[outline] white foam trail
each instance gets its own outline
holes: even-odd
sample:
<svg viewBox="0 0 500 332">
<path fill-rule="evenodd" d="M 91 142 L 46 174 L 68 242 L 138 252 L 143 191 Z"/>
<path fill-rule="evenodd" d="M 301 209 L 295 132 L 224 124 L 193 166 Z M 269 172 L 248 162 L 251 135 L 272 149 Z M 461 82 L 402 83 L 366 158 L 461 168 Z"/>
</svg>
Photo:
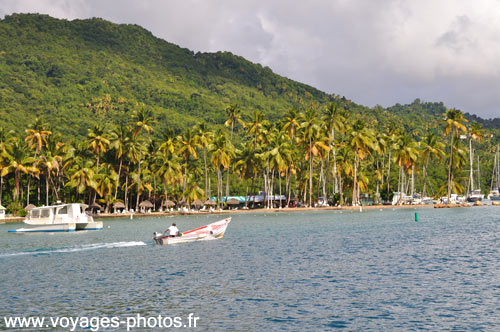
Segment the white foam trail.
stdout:
<svg viewBox="0 0 500 332">
<path fill-rule="evenodd" d="M 56 249 L 48 250 L 35 251 L 25 252 L 18 252 L 12 253 L 0 254 L 0 258 L 5 257 L 17 256 L 28 255 L 49 254 L 56 253 L 66 253 L 83 251 L 101 249 L 105 249 L 118 248 L 138 246 L 143 246 L 148 245 L 141 241 L 130 241 L 128 242 L 99 243 L 84 245 L 72 247 Z"/>
</svg>

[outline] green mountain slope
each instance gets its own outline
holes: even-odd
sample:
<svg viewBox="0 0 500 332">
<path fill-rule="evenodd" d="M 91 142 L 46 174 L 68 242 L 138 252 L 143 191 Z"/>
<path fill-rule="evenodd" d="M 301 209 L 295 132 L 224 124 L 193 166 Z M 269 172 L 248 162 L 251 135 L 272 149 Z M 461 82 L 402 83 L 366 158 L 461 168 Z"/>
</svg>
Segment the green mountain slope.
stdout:
<svg viewBox="0 0 500 332">
<path fill-rule="evenodd" d="M 131 112 L 138 108 L 150 108 L 158 121 L 159 132 L 167 127 L 181 130 L 201 121 L 220 125 L 225 119 L 224 107 L 229 103 L 238 105 L 247 117 L 255 110 L 261 110 L 269 120 L 281 119 L 284 112 L 292 108 L 300 110 L 310 107 L 320 108 L 333 101 L 362 116 L 382 121 L 402 121 L 409 130 L 426 126 L 421 119 L 433 119 L 442 113 L 443 104 L 432 104 L 428 107 L 420 107 L 421 115 L 405 116 L 414 105 L 407 105 L 386 110 L 378 107 L 372 109 L 358 105 L 342 97 L 327 94 L 307 85 L 274 74 L 271 69 L 248 61 L 243 58 L 227 52 L 209 53 L 195 53 L 155 37 L 148 31 L 136 25 L 118 25 L 99 19 L 65 21 L 44 15 L 26 14 L 15 14 L 0 20 L 0 114 L 3 126 L 20 132 L 36 117 L 42 117 L 64 134 L 79 137 L 86 135 L 87 129 L 99 122 L 117 123 L 127 121 Z"/>
<path fill-rule="evenodd" d="M 59 129 L 67 134 L 84 135 L 87 128 L 103 118 L 116 122 L 128 117 L 130 111 L 139 107 L 152 109 L 161 126 L 182 128 L 200 121 L 221 122 L 225 115 L 223 110 L 228 103 L 237 104 L 249 114 L 255 109 L 261 110 L 269 117 L 279 117 L 281 113 L 291 108 L 303 108 L 313 104 L 326 103 L 330 97 L 316 89 L 276 75 L 271 70 L 229 53 L 195 53 L 157 38 L 147 31 L 135 25 L 118 25 L 99 19 L 67 21 L 54 19 L 48 16 L 15 14 L 0 21 L 0 108 L 5 126 L 12 128 L 20 128 L 37 116 L 42 116 L 50 122 L 57 121 Z"/>
</svg>

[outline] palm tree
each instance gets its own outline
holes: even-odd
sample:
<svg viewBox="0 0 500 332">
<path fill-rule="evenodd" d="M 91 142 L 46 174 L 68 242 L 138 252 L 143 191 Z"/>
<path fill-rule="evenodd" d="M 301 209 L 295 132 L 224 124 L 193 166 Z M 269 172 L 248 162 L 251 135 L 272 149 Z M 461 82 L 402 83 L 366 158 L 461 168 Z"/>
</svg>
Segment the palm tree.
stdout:
<svg viewBox="0 0 500 332">
<path fill-rule="evenodd" d="M 26 134 L 25 141 L 28 145 L 30 149 L 35 150 L 34 159 L 35 157 L 35 164 L 41 161 L 38 157 L 42 154 L 43 149 L 48 143 L 47 139 L 53 133 L 45 127 L 47 126 L 40 118 L 36 118 L 34 122 L 28 126 L 30 127 L 25 130 Z M 30 179 L 29 178 L 28 183 L 28 193 L 27 197 L 29 203 Z M 40 200 L 40 183 L 39 181 L 38 192 L 38 200 Z M 33 167 L 37 167 L 34 163 Z M 48 188 L 45 189 L 48 191 Z M 47 178 L 46 183 L 47 185 Z"/>
<path fill-rule="evenodd" d="M 92 189 L 96 188 L 95 169 L 93 161 L 82 157 L 83 156 L 78 156 L 74 158 L 74 159 L 68 171 L 70 176 L 70 180 L 66 184 L 66 186 L 76 189 L 78 194 L 85 194 L 88 188 Z M 91 202 L 89 198 L 89 205 Z"/>
<path fill-rule="evenodd" d="M 276 169 L 279 179 L 279 184 L 280 206 L 281 206 L 282 187 L 281 182 L 282 175 L 286 173 L 291 162 L 292 155 L 291 151 L 291 147 L 289 143 L 285 138 L 285 133 L 281 131 L 277 131 L 272 137 L 271 145 L 271 149 L 269 152 L 270 158 L 269 162 L 270 164 L 270 169 L 273 170 L 273 175 Z"/>
<path fill-rule="evenodd" d="M 97 124 L 93 129 L 88 129 L 87 140 L 87 145 L 91 150 L 94 154 L 96 158 L 96 165 L 95 167 L 98 172 L 99 166 L 101 153 L 105 153 L 107 150 L 110 144 L 107 133 L 105 133 L 103 127 Z M 95 203 L 97 192 L 95 192 L 93 199 L 91 203 Z"/>
<path fill-rule="evenodd" d="M 154 131 L 152 125 L 157 122 L 154 119 L 151 111 L 143 109 L 139 109 L 133 114 L 131 122 L 133 137 L 134 140 L 137 140 L 140 134 L 144 131 L 147 135 L 149 139 L 150 133 Z M 143 156 L 143 152 L 148 150 L 143 146 L 138 149 L 138 161 L 137 159 L 138 169 L 135 174 L 136 176 L 135 180 L 138 188 L 138 193 L 136 199 L 136 212 L 139 208 L 139 200 L 140 198 L 139 189 L 142 188 L 141 181 L 141 165 Z"/>
<path fill-rule="evenodd" d="M 392 152 L 397 146 L 397 142 L 398 138 L 401 133 L 400 128 L 392 121 L 387 124 L 385 131 L 388 133 L 385 139 L 386 143 L 386 150 L 388 154 L 387 163 L 387 174 L 386 178 L 387 184 L 387 198 L 390 194 L 390 186 L 391 178 L 390 180 L 391 168 L 392 156 Z"/>
<path fill-rule="evenodd" d="M 327 134 L 328 138 L 328 145 L 330 149 L 327 156 L 327 167 L 330 167 L 330 152 L 333 152 L 334 168 L 332 174 L 336 175 L 336 168 L 334 143 L 335 139 L 335 132 L 343 129 L 345 120 L 345 110 L 335 106 L 337 105 L 333 102 L 324 109 L 322 119 L 326 127 Z M 337 188 L 337 180 L 335 177 L 334 192 L 336 192 Z"/>
<path fill-rule="evenodd" d="M 115 151 L 115 156 L 119 161 L 119 165 L 118 169 L 117 180 L 115 184 L 114 198 L 116 201 L 118 192 L 118 188 L 120 184 L 120 180 L 121 172 L 123 164 L 123 158 L 126 152 L 126 148 L 128 143 L 131 139 L 131 131 L 129 127 L 122 124 L 112 130 L 111 134 L 110 143 L 110 147 Z"/>
<path fill-rule="evenodd" d="M 230 141 L 228 141 L 226 134 L 220 129 L 215 135 L 214 139 L 210 147 L 212 153 L 211 157 L 211 161 L 217 171 L 217 176 L 218 180 L 217 187 L 217 208 L 220 208 L 221 192 L 222 187 L 221 168 L 227 170 L 234 155 L 234 148 Z"/>
<path fill-rule="evenodd" d="M 47 138 L 53 133 L 49 130 L 45 129 L 46 125 L 38 118 L 36 118 L 33 124 L 30 125 L 30 128 L 25 130 L 27 135 L 25 140 L 30 148 L 35 150 L 36 155 L 41 153 L 43 147 L 47 145 Z"/>
<path fill-rule="evenodd" d="M 354 167 L 352 201 L 352 205 L 360 205 L 359 199 L 358 176 L 358 169 L 360 165 L 361 160 L 364 160 L 371 150 L 376 149 L 376 144 L 374 141 L 374 134 L 372 130 L 366 127 L 366 123 L 358 118 L 354 123 L 350 129 L 349 136 L 350 136 L 349 143 L 354 152 Z"/>
<path fill-rule="evenodd" d="M 53 192 L 58 200 L 59 198 L 58 191 L 53 181 L 52 172 L 55 172 L 56 177 L 58 176 L 63 161 L 63 157 L 58 152 L 55 146 L 52 146 L 52 149 L 47 149 L 44 156 L 40 161 L 40 168 L 45 170 L 46 192 L 46 205 L 49 205 L 49 193 L 50 183 L 52 183 L 53 188 Z"/>
<path fill-rule="evenodd" d="M 2 127 L 0 127 L 0 205 L 2 205 L 3 189 L 3 178 L 2 171 L 5 166 L 6 166 L 7 162 L 7 158 L 3 156 L 4 152 L 7 148 L 8 144 L 14 139 L 14 131 L 10 130 L 11 131 L 8 131 Z"/>
<path fill-rule="evenodd" d="M 110 141 L 107 134 L 104 131 L 103 126 L 97 125 L 92 129 L 88 129 L 87 139 L 88 149 L 89 147 L 96 157 L 96 167 L 99 168 L 99 161 L 101 153 L 105 153 L 110 145 Z"/>
<path fill-rule="evenodd" d="M 233 133 L 236 122 L 241 122 L 239 123 L 243 124 L 243 121 L 241 119 L 241 111 L 237 106 L 233 105 L 228 105 L 226 108 L 226 113 L 229 119 L 225 122 L 225 126 L 231 126 L 231 131 L 230 140 L 232 145 L 233 143 Z M 229 182 L 230 170 L 229 168 L 227 172 L 226 185 L 226 197 L 229 197 Z"/>
<path fill-rule="evenodd" d="M 168 186 L 171 186 L 173 192 L 173 186 L 179 183 L 183 183 L 184 181 L 182 173 L 181 159 L 176 155 L 169 152 L 167 153 L 161 153 L 158 157 L 158 164 L 160 166 L 156 169 L 156 173 L 160 178 L 163 184 L 164 188 L 164 193 L 165 199 L 168 199 Z"/>
<path fill-rule="evenodd" d="M 418 149 L 417 144 L 409 135 L 404 134 L 399 137 L 398 147 L 395 152 L 395 160 L 398 165 L 400 170 L 400 174 L 398 180 L 398 185 L 400 194 L 398 199 L 401 199 L 404 192 L 406 192 L 405 181 L 405 174 L 408 172 L 413 172 L 414 165 L 415 165 L 419 157 L 419 153 Z"/>
<path fill-rule="evenodd" d="M 440 143 L 438 136 L 433 132 L 429 132 L 424 138 L 420 145 L 422 149 L 423 167 L 423 179 L 422 198 L 427 196 L 426 188 L 427 178 L 427 173 L 429 161 L 434 157 L 438 158 L 440 160 L 442 155 L 446 154 L 443 150 L 445 146 L 441 141 Z"/>
<path fill-rule="evenodd" d="M 205 193 L 204 192 L 198 185 L 194 180 L 194 176 L 190 175 L 186 182 L 187 182 L 187 185 L 185 190 L 183 194 L 186 198 L 186 202 L 189 207 L 194 201 L 204 198 Z"/>
<path fill-rule="evenodd" d="M 95 180 L 96 190 L 100 197 L 102 197 L 101 202 L 106 204 L 105 213 L 109 213 L 111 204 L 114 202 L 113 191 L 116 187 L 116 183 L 118 182 L 118 175 L 113 168 L 111 164 L 103 163 L 97 171 L 99 172 L 95 176 Z"/>
<path fill-rule="evenodd" d="M 463 123 L 468 122 L 465 118 L 463 114 L 460 110 L 452 109 L 448 109 L 443 115 L 444 119 L 443 119 L 446 125 L 444 130 L 445 136 L 450 136 L 450 152 L 449 156 L 448 177 L 448 191 L 447 193 L 448 203 L 450 203 L 450 199 L 452 188 L 452 173 L 453 157 L 454 143 L 454 139 L 459 137 L 460 132 L 467 132 L 467 128 Z"/>
<path fill-rule="evenodd" d="M 235 151 L 235 161 L 234 168 L 236 172 L 240 175 L 240 177 L 245 179 L 246 184 L 245 203 L 245 207 L 247 207 L 248 202 L 247 198 L 248 194 L 249 183 L 248 182 L 251 177 L 255 179 L 257 171 L 256 169 L 257 163 L 257 158 L 254 152 L 253 147 L 249 142 L 241 144 L 241 148 Z"/>
<path fill-rule="evenodd" d="M 474 151 L 472 143 L 474 141 L 480 142 L 484 136 L 484 131 L 482 128 L 481 124 L 474 121 L 469 128 L 468 139 L 469 151 L 470 171 L 469 182 L 470 180 L 468 191 L 469 195 L 475 189 L 474 185 L 473 166 L 474 155 Z M 480 183 L 478 183 L 478 189 L 480 189 Z"/>
<path fill-rule="evenodd" d="M 18 202 L 20 191 L 20 179 L 21 173 L 29 174 L 31 171 L 33 174 L 37 174 L 37 168 L 34 166 L 35 158 L 31 157 L 27 148 L 19 139 L 14 139 L 11 144 L 6 145 L 6 148 L 2 152 L 2 156 L 4 160 L 4 166 L 1 173 L 2 177 L 10 173 L 14 173 L 15 185 L 13 200 L 16 202 Z"/>
<path fill-rule="evenodd" d="M 197 132 L 193 129 L 187 129 L 183 135 L 177 137 L 179 148 L 179 153 L 183 155 L 185 163 L 184 166 L 184 178 L 187 179 L 187 170 L 189 163 L 190 157 L 197 158 L 197 150 L 200 146 L 198 139 Z M 185 182 L 183 182 L 183 192 L 185 189 Z"/>
<path fill-rule="evenodd" d="M 132 115 L 131 125 L 134 139 L 138 139 L 137 138 L 141 132 L 146 132 L 148 136 L 153 130 L 154 132 L 153 126 L 156 122 L 153 117 L 153 115 L 151 111 L 143 109 L 139 109 Z"/>
<path fill-rule="evenodd" d="M 195 128 L 196 132 L 197 140 L 199 144 L 203 151 L 204 173 L 205 185 L 205 189 L 204 191 L 207 196 L 209 193 L 208 182 L 208 178 L 207 155 L 207 151 L 210 144 L 213 138 L 213 133 L 209 131 L 205 123 L 201 122 Z"/>
<path fill-rule="evenodd" d="M 320 132 L 320 127 L 317 121 L 317 117 L 316 112 L 312 109 L 308 109 L 305 115 L 304 120 L 301 124 L 301 138 L 300 138 L 305 154 L 305 160 L 309 162 L 309 207 L 312 207 L 312 201 L 313 173 L 313 165 L 314 157 L 320 153 L 320 149 L 327 150 L 328 152 L 329 148 L 324 138 L 321 137 Z"/>
<path fill-rule="evenodd" d="M 343 191 L 344 185 L 343 174 L 346 178 L 352 176 L 354 173 L 354 166 L 352 162 L 354 159 L 354 153 L 350 146 L 345 143 L 341 143 L 337 150 L 335 158 L 338 167 L 337 168 L 336 175 L 338 179 L 339 191 L 340 196 L 339 198 L 339 202 L 342 206 L 344 203 Z"/>
<path fill-rule="evenodd" d="M 300 126 L 300 120 L 302 119 L 303 115 L 292 108 L 288 113 L 284 119 L 284 123 L 282 128 L 283 130 L 287 130 L 289 138 L 290 138 L 290 144 L 293 144 L 293 139 L 294 141 L 296 131 L 297 131 Z"/>
<path fill-rule="evenodd" d="M 254 150 L 255 152 L 256 148 L 258 141 L 262 139 L 262 132 L 264 128 L 268 123 L 267 121 L 263 119 L 263 114 L 259 111 L 255 111 L 253 115 L 252 121 L 249 122 L 245 124 L 245 128 L 247 129 L 247 134 L 253 134 L 254 140 Z"/>
</svg>

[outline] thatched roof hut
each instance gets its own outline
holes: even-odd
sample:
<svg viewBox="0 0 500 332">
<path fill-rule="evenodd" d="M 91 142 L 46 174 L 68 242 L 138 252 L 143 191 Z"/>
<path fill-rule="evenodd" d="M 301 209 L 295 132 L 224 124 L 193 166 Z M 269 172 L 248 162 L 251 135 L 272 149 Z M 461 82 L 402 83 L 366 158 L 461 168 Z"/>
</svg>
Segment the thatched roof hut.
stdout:
<svg viewBox="0 0 500 332">
<path fill-rule="evenodd" d="M 216 204 L 216 202 L 212 200 L 209 199 L 207 200 L 202 204 L 209 206 L 215 206 Z"/>
<path fill-rule="evenodd" d="M 239 205 L 240 203 L 237 199 L 233 198 L 229 199 L 226 203 L 229 205 Z"/>
<path fill-rule="evenodd" d="M 144 200 L 146 201 L 142 201 L 139 205 L 139 207 L 146 208 L 152 208 L 155 206 L 148 200 Z"/>
<path fill-rule="evenodd" d="M 175 203 L 174 202 L 170 200 L 166 200 L 163 205 L 163 206 L 168 208 L 169 207 L 175 206 Z"/>
<path fill-rule="evenodd" d="M 120 209 L 125 208 L 125 206 L 123 202 L 118 202 L 114 203 L 113 207 L 116 209 Z"/>
<path fill-rule="evenodd" d="M 23 209 L 28 212 L 29 211 L 36 207 L 34 204 L 30 204 L 28 205 Z"/>
</svg>

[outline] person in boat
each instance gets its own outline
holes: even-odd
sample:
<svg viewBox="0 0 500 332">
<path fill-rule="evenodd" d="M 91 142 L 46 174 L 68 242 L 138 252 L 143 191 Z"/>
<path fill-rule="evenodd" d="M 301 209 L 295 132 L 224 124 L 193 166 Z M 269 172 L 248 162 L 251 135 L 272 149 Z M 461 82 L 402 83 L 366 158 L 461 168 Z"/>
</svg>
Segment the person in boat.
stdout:
<svg viewBox="0 0 500 332">
<path fill-rule="evenodd" d="M 169 237 L 175 237 L 180 236 L 180 234 L 179 230 L 176 226 L 176 225 L 175 221 L 165 232 L 165 233 L 169 232 Z"/>
</svg>

